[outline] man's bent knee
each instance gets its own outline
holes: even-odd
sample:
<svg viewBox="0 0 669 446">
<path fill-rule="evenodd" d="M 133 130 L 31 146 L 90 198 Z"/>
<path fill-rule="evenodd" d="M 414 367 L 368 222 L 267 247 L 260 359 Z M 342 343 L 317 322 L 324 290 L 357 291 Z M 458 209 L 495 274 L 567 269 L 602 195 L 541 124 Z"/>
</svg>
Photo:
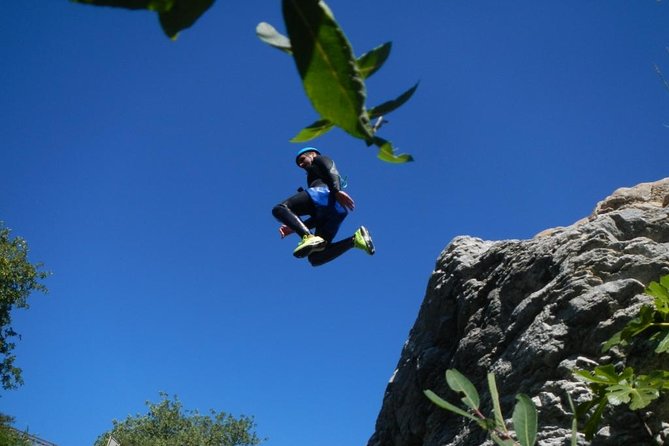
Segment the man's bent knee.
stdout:
<svg viewBox="0 0 669 446">
<path fill-rule="evenodd" d="M 280 216 L 285 214 L 286 211 L 290 212 L 289 208 L 284 204 L 279 204 L 275 206 L 274 206 L 272 210 L 272 214 L 275 218 L 280 219 Z"/>
</svg>

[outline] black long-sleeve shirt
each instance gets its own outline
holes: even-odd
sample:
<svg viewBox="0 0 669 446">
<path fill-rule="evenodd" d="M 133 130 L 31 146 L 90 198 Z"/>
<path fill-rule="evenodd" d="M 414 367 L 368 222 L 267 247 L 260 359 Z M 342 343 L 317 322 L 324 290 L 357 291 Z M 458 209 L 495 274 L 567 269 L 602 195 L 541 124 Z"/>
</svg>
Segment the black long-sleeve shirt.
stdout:
<svg viewBox="0 0 669 446">
<path fill-rule="evenodd" d="M 325 155 L 318 155 L 313 160 L 311 165 L 306 168 L 307 176 L 307 181 L 308 187 L 327 186 L 331 193 L 335 193 L 341 190 L 340 177 L 339 173 L 333 160 Z"/>
</svg>

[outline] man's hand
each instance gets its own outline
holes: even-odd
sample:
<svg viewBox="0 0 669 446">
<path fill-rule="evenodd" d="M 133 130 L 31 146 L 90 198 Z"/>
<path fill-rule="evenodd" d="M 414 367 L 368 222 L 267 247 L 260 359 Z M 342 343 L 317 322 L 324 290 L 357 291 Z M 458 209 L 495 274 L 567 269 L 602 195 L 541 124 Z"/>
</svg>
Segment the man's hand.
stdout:
<svg viewBox="0 0 669 446">
<path fill-rule="evenodd" d="M 340 190 L 336 194 L 336 198 L 337 202 L 347 209 L 353 211 L 355 206 L 354 200 L 345 192 Z"/>
<path fill-rule="evenodd" d="M 283 225 L 279 228 L 279 232 L 282 239 L 291 234 L 294 232 L 292 229 L 285 225 Z"/>
</svg>

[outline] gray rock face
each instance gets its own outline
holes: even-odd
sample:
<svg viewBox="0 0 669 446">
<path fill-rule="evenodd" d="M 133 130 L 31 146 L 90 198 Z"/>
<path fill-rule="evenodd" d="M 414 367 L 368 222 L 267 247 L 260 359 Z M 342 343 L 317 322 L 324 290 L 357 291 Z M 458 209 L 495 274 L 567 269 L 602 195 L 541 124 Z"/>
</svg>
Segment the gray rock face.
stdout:
<svg viewBox="0 0 669 446">
<path fill-rule="evenodd" d="M 517 392 L 531 396 L 539 409 L 539 445 L 569 445 L 571 418 L 566 393 L 577 402 L 590 399 L 588 388 L 573 377 L 572 369 L 611 361 L 601 354 L 601 344 L 622 328 L 650 298 L 643 293 L 646 285 L 669 271 L 669 178 L 660 181 L 619 190 L 598 204 L 593 214 L 569 227 L 547 230 L 529 240 L 486 241 L 470 237 L 457 237 L 447 246 L 438 259 L 416 321 L 405 344 L 397 367 L 388 385 L 375 430 L 367 446 L 455 446 L 492 445 L 478 426 L 433 405 L 422 392 L 429 388 L 451 402 L 459 402 L 459 397 L 448 389 L 444 376 L 446 369 L 455 368 L 471 379 L 481 394 L 483 407 L 490 408 L 485 373 L 492 371 L 497 379 L 504 415 L 510 419 Z M 658 441 L 669 443 L 669 418 L 669 401 L 665 398 L 651 405 L 641 418 L 619 408 L 608 413 L 592 445 L 635 445 L 654 444 L 641 421 L 642 417 Z M 664 357 L 657 366 L 669 371 L 669 361 Z"/>
</svg>

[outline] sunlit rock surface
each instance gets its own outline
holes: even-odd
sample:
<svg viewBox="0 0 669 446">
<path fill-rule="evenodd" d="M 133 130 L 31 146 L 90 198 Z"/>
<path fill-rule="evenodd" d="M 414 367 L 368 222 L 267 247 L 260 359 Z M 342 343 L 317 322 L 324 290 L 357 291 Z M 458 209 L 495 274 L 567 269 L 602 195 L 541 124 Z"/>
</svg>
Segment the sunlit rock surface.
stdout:
<svg viewBox="0 0 669 446">
<path fill-rule="evenodd" d="M 533 398 L 539 409 L 539 445 L 568 445 L 571 434 L 571 419 L 567 393 L 577 402 L 589 398 L 586 386 L 574 379 L 571 369 L 622 360 L 601 354 L 601 344 L 622 328 L 649 298 L 644 292 L 645 285 L 669 273 L 669 178 L 620 189 L 596 205 L 594 213 L 570 226 L 546 230 L 529 240 L 486 241 L 471 237 L 456 237 L 443 251 L 437 261 L 416 321 L 403 348 L 400 359 L 386 390 L 375 431 L 367 446 L 455 446 L 492 445 L 478 426 L 433 405 L 422 393 L 428 388 L 454 403 L 460 399 L 448 389 L 444 376 L 446 369 L 455 368 L 472 380 L 481 393 L 483 407 L 490 408 L 485 374 L 490 370 L 496 375 L 505 417 L 510 419 L 517 392 L 522 392 Z M 658 441 L 669 443 L 669 401 L 665 398 L 652 405 L 638 417 L 626 410 L 613 410 L 608 413 L 592 445 L 638 445 L 655 444 L 646 432 L 649 428 Z M 657 366 L 669 370 L 669 363 L 665 357 Z"/>
</svg>

